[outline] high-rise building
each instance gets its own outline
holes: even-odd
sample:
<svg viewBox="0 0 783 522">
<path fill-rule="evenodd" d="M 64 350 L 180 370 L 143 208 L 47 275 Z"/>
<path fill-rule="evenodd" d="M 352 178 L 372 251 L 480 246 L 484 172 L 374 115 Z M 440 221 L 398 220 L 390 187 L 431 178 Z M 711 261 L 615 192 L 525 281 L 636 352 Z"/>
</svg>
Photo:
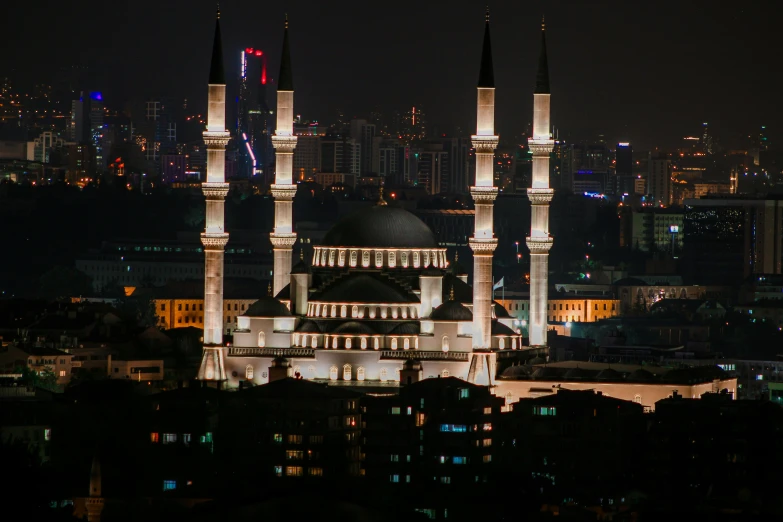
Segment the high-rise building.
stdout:
<svg viewBox="0 0 783 522">
<path fill-rule="evenodd" d="M 647 187 L 647 191 L 653 198 L 657 205 L 669 206 L 672 201 L 672 167 L 670 159 L 663 154 L 659 154 L 649 160 L 648 164 Z"/>
<path fill-rule="evenodd" d="M 70 120 L 67 133 L 69 141 L 94 147 L 94 166 L 101 172 L 106 168 L 106 160 L 104 150 L 104 110 L 102 94 L 98 92 L 81 92 L 79 100 L 72 100 Z"/>
<path fill-rule="evenodd" d="M 615 188 L 614 193 L 619 195 L 628 194 L 633 194 L 635 191 L 635 178 L 633 172 L 633 148 L 631 144 L 626 142 L 622 142 L 617 144 L 615 152 Z"/>
<path fill-rule="evenodd" d="M 373 166 L 376 162 L 373 159 L 373 140 L 376 135 L 376 129 L 375 125 L 367 122 L 367 120 L 359 119 L 355 119 L 350 121 L 350 137 L 360 144 L 359 165 L 361 175 L 372 173 Z"/>
<path fill-rule="evenodd" d="M 297 146 L 294 151 L 293 160 L 294 181 L 306 181 L 312 178 L 319 170 L 321 166 L 321 137 L 316 135 L 299 135 L 297 142 Z"/>
<path fill-rule="evenodd" d="M 417 167 L 417 182 L 419 187 L 424 187 L 428 194 L 435 195 L 444 192 L 449 192 L 448 184 L 450 171 L 449 152 L 444 149 L 444 144 L 440 142 L 424 143 L 419 152 Z"/>
</svg>

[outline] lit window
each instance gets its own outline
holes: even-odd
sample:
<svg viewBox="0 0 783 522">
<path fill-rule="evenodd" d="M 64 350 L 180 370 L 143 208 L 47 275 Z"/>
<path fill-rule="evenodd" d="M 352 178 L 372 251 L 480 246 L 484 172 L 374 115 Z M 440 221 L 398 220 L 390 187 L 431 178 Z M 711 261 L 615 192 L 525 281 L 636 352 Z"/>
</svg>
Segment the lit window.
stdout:
<svg viewBox="0 0 783 522">
<path fill-rule="evenodd" d="M 556 416 L 556 407 L 536 406 L 533 409 L 533 415 L 544 416 Z"/>
<path fill-rule="evenodd" d="M 350 265 L 351 267 L 355 267 L 357 263 L 358 252 L 354 250 L 355 251 L 351 251 L 350 256 Z"/>
<path fill-rule="evenodd" d="M 492 439 L 483 439 L 482 444 L 483 447 L 490 447 L 492 444 Z"/>
<path fill-rule="evenodd" d="M 463 433 L 467 432 L 467 425 L 445 424 L 440 424 L 440 432 L 446 432 Z"/>
<path fill-rule="evenodd" d="M 344 266 L 345 262 L 345 250 L 340 250 L 339 253 L 338 261 L 338 265 L 341 267 Z"/>
<path fill-rule="evenodd" d="M 642 404 L 642 399 L 641 395 L 637 394 L 636 394 L 633 400 L 633 402 L 638 404 Z"/>
<path fill-rule="evenodd" d="M 399 483 L 399 475 L 395 474 L 396 475 L 390 475 L 390 482 L 395 483 Z"/>
<path fill-rule="evenodd" d="M 391 251 L 388 254 L 388 266 L 392 268 L 396 267 L 396 256 L 395 252 Z"/>
<path fill-rule="evenodd" d="M 281 477 L 283 472 L 283 467 L 278 465 L 274 466 L 274 472 L 276 476 Z"/>
<path fill-rule="evenodd" d="M 765 380 L 763 374 L 757 374 L 756 376 L 756 380 L 759 381 Z"/>
<path fill-rule="evenodd" d="M 51 439 L 51 429 L 47 428 L 45 429 L 44 430 L 44 440 L 46 441 L 50 441 Z"/>
<path fill-rule="evenodd" d="M 341 307 L 340 316 L 344 318 L 347 316 L 347 309 L 346 305 L 342 305 Z"/>
<path fill-rule="evenodd" d="M 309 468 L 307 473 L 311 476 L 319 477 L 323 476 L 323 469 L 321 468 Z"/>
<path fill-rule="evenodd" d="M 154 443 L 158 443 L 159 441 L 159 433 L 151 433 L 151 442 Z"/>
<path fill-rule="evenodd" d="M 246 367 L 245 376 L 246 380 L 252 380 L 254 376 L 254 370 L 252 365 L 247 365 Z"/>
<path fill-rule="evenodd" d="M 365 379 L 365 371 L 364 367 L 361 367 L 357 368 L 357 380 L 360 381 L 364 381 Z M 363 339 L 364 342 L 367 339 Z"/>
<path fill-rule="evenodd" d="M 452 457 L 452 463 L 460 465 L 468 463 L 467 462 L 467 458 L 463 456 L 456 456 Z"/>
<path fill-rule="evenodd" d="M 183 434 L 183 443 L 186 445 L 190 445 L 191 441 L 191 434 L 187 433 L 185 434 Z"/>
<path fill-rule="evenodd" d="M 484 463 L 488 463 L 492 461 L 492 456 L 490 455 L 484 455 L 482 459 L 482 460 Z"/>
<path fill-rule="evenodd" d="M 399 455 L 397 454 L 391 454 L 390 457 L 390 461 L 393 462 L 399 462 Z"/>
<path fill-rule="evenodd" d="M 391 414 L 393 415 L 397 415 L 401 414 L 401 408 L 399 407 L 392 407 L 391 410 Z"/>
<path fill-rule="evenodd" d="M 391 341 L 391 348 L 392 350 L 396 350 L 397 348 L 397 338 L 392 338 Z"/>
<path fill-rule="evenodd" d="M 352 370 L 350 365 L 346 364 L 343 368 L 343 380 L 348 381 L 352 380 Z M 345 341 L 348 343 L 349 339 Z"/>
<path fill-rule="evenodd" d="M 265 334 L 262 330 L 258 335 L 258 347 L 263 348 L 265 347 Z"/>
<path fill-rule="evenodd" d="M 283 441 L 283 435 L 279 433 L 275 433 L 274 435 L 273 433 L 273 441 L 276 443 L 282 443 Z"/>
<path fill-rule="evenodd" d="M 363 251 L 362 256 L 362 266 L 364 267 L 368 267 L 370 263 L 370 252 L 368 251 Z"/>
<path fill-rule="evenodd" d="M 382 368 L 380 371 L 380 378 L 381 382 L 386 382 L 387 380 L 387 370 L 386 368 Z"/>
<path fill-rule="evenodd" d="M 403 346 L 405 350 L 409 350 L 410 348 L 410 339 L 406 337 L 403 341 Z"/>
<path fill-rule="evenodd" d="M 442 351 L 444 352 L 448 352 L 449 350 L 449 339 L 447 335 L 442 336 Z"/>
<path fill-rule="evenodd" d="M 345 347 L 346 349 L 350 349 L 352 346 L 352 339 L 349 337 L 345 339 Z"/>
<path fill-rule="evenodd" d="M 164 433 L 163 436 L 163 444 L 167 444 L 176 443 L 177 439 L 177 434 L 169 433 Z"/>
<path fill-rule="evenodd" d="M 449 377 L 450 373 L 449 374 L 449 370 L 445 369 L 443 371 L 442 369 L 441 376 L 444 378 Z"/>
<path fill-rule="evenodd" d="M 294 476 L 299 477 L 303 475 L 303 468 L 300 466 L 287 466 L 286 469 L 286 476 Z"/>
<path fill-rule="evenodd" d="M 164 480 L 163 483 L 163 489 L 164 491 L 175 490 L 177 486 L 176 485 L 176 481 L 172 480 Z"/>
<path fill-rule="evenodd" d="M 490 431 L 492 430 L 492 426 L 491 423 L 484 423 L 483 426 L 483 430 L 486 431 Z"/>
<path fill-rule="evenodd" d="M 337 380 L 338 376 L 338 368 L 335 366 L 331 366 L 330 369 L 329 375 L 330 380 Z"/>
<path fill-rule="evenodd" d="M 471 391 L 467 388 L 462 388 L 460 389 L 459 390 L 459 397 L 460 399 L 464 399 L 469 397 L 469 391 Z"/>
<path fill-rule="evenodd" d="M 64 370 L 60 370 L 59 372 L 59 376 L 61 377 L 65 377 L 66 375 L 66 371 Z"/>
<path fill-rule="evenodd" d="M 440 482 L 444 484 L 450 484 L 450 477 L 446 476 L 442 476 L 444 477 L 440 477 Z"/>
<path fill-rule="evenodd" d="M 287 438 L 287 442 L 290 444 L 302 444 L 302 435 L 293 434 L 289 434 Z"/>
<path fill-rule="evenodd" d="M 287 450 L 286 453 L 286 460 L 302 460 L 303 458 L 303 451 L 299 450 Z"/>
</svg>

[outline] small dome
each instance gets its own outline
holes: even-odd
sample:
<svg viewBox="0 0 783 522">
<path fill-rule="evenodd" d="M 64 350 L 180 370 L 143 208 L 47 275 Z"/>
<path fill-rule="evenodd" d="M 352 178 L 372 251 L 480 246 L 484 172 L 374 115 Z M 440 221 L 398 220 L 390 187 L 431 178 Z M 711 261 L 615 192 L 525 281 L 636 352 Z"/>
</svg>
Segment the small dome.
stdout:
<svg viewBox="0 0 783 522">
<path fill-rule="evenodd" d="M 505 378 L 517 378 L 528 377 L 530 374 L 530 369 L 523 365 L 515 365 L 507 368 L 502 372 L 501 376 Z"/>
<path fill-rule="evenodd" d="M 558 376 L 558 373 L 556 369 L 551 367 L 544 366 L 542 367 L 538 367 L 532 374 L 532 378 L 537 380 L 541 380 L 554 378 Z"/>
<path fill-rule="evenodd" d="M 450 300 L 440 305 L 432 311 L 430 318 L 434 320 L 445 321 L 472 321 L 473 317 L 472 312 L 459 302 L 454 300 Z"/>
<path fill-rule="evenodd" d="M 258 300 L 252 305 L 248 309 L 243 315 L 249 317 L 288 317 L 292 316 L 290 310 L 282 303 L 269 295 Z"/>
<path fill-rule="evenodd" d="M 501 304 L 497 302 L 493 302 L 493 306 L 496 318 L 509 318 L 510 316 L 507 310 Z"/>
<path fill-rule="evenodd" d="M 602 370 L 597 374 L 596 379 L 600 381 L 617 381 L 622 380 L 622 375 L 617 371 L 611 368 L 607 368 Z"/>
<path fill-rule="evenodd" d="M 491 326 L 491 335 L 498 336 L 508 336 L 517 335 L 512 329 L 505 325 L 497 321 L 492 321 Z"/>
<path fill-rule="evenodd" d="M 433 249 L 438 247 L 434 234 L 426 224 L 413 214 L 401 208 L 392 207 L 387 205 L 373 205 L 346 216 L 330 229 L 322 241 L 322 246 L 397 248 L 420 248 Z"/>
<path fill-rule="evenodd" d="M 304 320 L 296 329 L 296 332 L 305 333 L 321 333 L 321 330 L 316 322 L 308 320 Z"/>
<path fill-rule="evenodd" d="M 394 327 L 389 333 L 389 335 L 418 335 L 420 332 L 420 322 L 404 322 Z"/>
<path fill-rule="evenodd" d="M 588 376 L 586 371 L 578 367 L 570 368 L 570 369 L 566 371 L 563 377 L 569 380 L 580 380 L 585 378 Z"/>
<path fill-rule="evenodd" d="M 634 371 L 627 376 L 626 380 L 633 382 L 650 382 L 655 380 L 655 376 L 650 372 L 641 368 Z"/>
<path fill-rule="evenodd" d="M 350 334 L 371 335 L 375 335 L 378 333 L 365 323 L 361 323 L 356 321 L 348 321 L 337 326 L 331 333 L 336 334 Z"/>
</svg>

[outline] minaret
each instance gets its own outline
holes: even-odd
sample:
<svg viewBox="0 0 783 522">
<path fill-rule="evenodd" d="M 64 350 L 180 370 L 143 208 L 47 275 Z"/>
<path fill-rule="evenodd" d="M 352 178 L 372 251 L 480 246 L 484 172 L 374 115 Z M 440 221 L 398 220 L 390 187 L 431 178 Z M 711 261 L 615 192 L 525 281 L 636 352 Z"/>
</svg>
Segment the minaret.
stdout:
<svg viewBox="0 0 783 522">
<path fill-rule="evenodd" d="M 271 188 L 275 206 L 275 226 L 270 238 L 274 251 L 273 297 L 277 295 L 290 281 L 290 274 L 292 266 L 292 249 L 297 237 L 293 230 L 292 206 L 297 187 L 292 181 L 293 163 L 293 154 L 297 140 L 293 133 L 293 118 L 294 94 L 288 34 L 288 20 L 286 15 L 284 32 L 281 65 L 277 93 L 277 127 L 271 141 L 275 149 L 276 165 L 274 183 Z"/>
<path fill-rule="evenodd" d="M 223 290 L 224 254 L 229 235 L 225 232 L 224 219 L 224 203 L 229 187 L 225 180 L 225 149 L 230 136 L 225 127 L 226 106 L 225 102 L 226 88 L 220 26 L 220 12 L 218 7 L 208 86 L 208 115 L 207 130 L 202 133 L 207 150 L 207 176 L 202 188 L 206 201 L 206 227 L 201 236 L 205 254 L 204 328 L 203 333 L 204 351 L 198 379 L 212 381 L 226 381 L 225 360 L 226 350 L 223 346 L 222 330 L 223 326 Z"/>
<path fill-rule="evenodd" d="M 87 512 L 87 518 L 88 522 L 100 522 L 101 516 L 104 506 L 104 499 L 102 496 L 102 484 L 100 463 L 96 454 L 92 462 L 90 478 L 90 486 L 89 495 L 85 500 L 85 505 Z"/>
<path fill-rule="evenodd" d="M 534 94 L 534 106 L 533 135 L 528 144 L 533 156 L 533 168 L 532 187 L 527 190 L 528 197 L 531 202 L 531 233 L 526 242 L 531 254 L 530 269 L 530 304 L 529 341 L 531 347 L 547 346 L 548 272 L 548 253 L 554 241 L 549 234 L 549 205 L 555 191 L 549 187 L 549 163 L 554 144 L 550 131 L 550 94 L 544 22 L 542 17 L 541 32 L 541 50 Z"/>
<path fill-rule="evenodd" d="M 493 253 L 497 245 L 497 240 L 493 234 L 493 207 L 498 191 L 494 184 L 493 170 L 494 152 L 499 139 L 494 130 L 495 89 L 490 37 L 489 10 L 487 10 L 481 63 L 477 89 L 477 134 L 471 137 L 476 156 L 476 170 L 475 185 L 469 188 L 475 204 L 475 232 L 468 242 L 474 254 L 472 346 L 477 353 L 488 352 L 491 348 L 492 292 L 492 269 Z M 476 376 L 476 366 L 483 367 L 486 357 L 478 357 L 474 355 L 469 376 Z M 494 375 L 488 375 L 490 381 Z"/>
</svg>

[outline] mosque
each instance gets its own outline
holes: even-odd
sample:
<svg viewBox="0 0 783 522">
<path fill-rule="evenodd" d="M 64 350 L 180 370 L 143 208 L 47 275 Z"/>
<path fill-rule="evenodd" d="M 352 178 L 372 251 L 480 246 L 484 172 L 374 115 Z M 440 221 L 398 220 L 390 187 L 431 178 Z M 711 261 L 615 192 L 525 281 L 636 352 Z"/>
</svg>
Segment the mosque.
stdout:
<svg viewBox="0 0 783 522">
<path fill-rule="evenodd" d="M 432 231 L 414 214 L 386 203 L 382 189 L 378 202 L 340 220 L 325 236 L 322 243 L 293 265 L 293 249 L 297 237 L 293 226 L 292 203 L 297 188 L 292 179 L 292 157 L 297 138 L 293 133 L 294 89 L 286 19 L 278 85 L 277 126 L 273 141 L 276 152 L 276 174 L 271 190 L 275 201 L 275 226 L 270 236 L 274 251 L 274 273 L 269 295 L 262 297 L 238 317 L 231 347 L 222 338 L 223 254 L 229 235 L 224 228 L 224 200 L 229 188 L 224 178 L 225 145 L 230 137 L 225 129 L 225 79 L 218 11 L 209 82 L 208 124 L 204 136 L 208 151 L 207 180 L 202 184 L 206 199 L 206 227 L 202 237 L 205 253 L 204 351 L 198 378 L 228 388 L 262 384 L 284 375 L 339 385 L 383 389 L 429 377 L 458 377 L 477 384 L 492 386 L 505 359 L 515 360 L 530 355 L 506 310 L 492 298 L 492 256 L 498 241 L 493 234 L 493 206 L 498 190 L 493 184 L 493 157 L 499 139 L 494 130 L 495 92 L 488 13 L 486 19 L 477 97 L 477 132 L 472 138 L 477 160 L 475 185 L 470 188 L 475 204 L 475 232 L 469 241 L 475 257 L 472 286 L 468 284 L 468 273 L 437 242 Z M 548 212 L 545 223 L 537 221 L 539 244 L 548 242 Z M 546 122 L 550 119 L 547 81 Z M 542 159 L 545 143 L 535 152 Z"/>
</svg>

